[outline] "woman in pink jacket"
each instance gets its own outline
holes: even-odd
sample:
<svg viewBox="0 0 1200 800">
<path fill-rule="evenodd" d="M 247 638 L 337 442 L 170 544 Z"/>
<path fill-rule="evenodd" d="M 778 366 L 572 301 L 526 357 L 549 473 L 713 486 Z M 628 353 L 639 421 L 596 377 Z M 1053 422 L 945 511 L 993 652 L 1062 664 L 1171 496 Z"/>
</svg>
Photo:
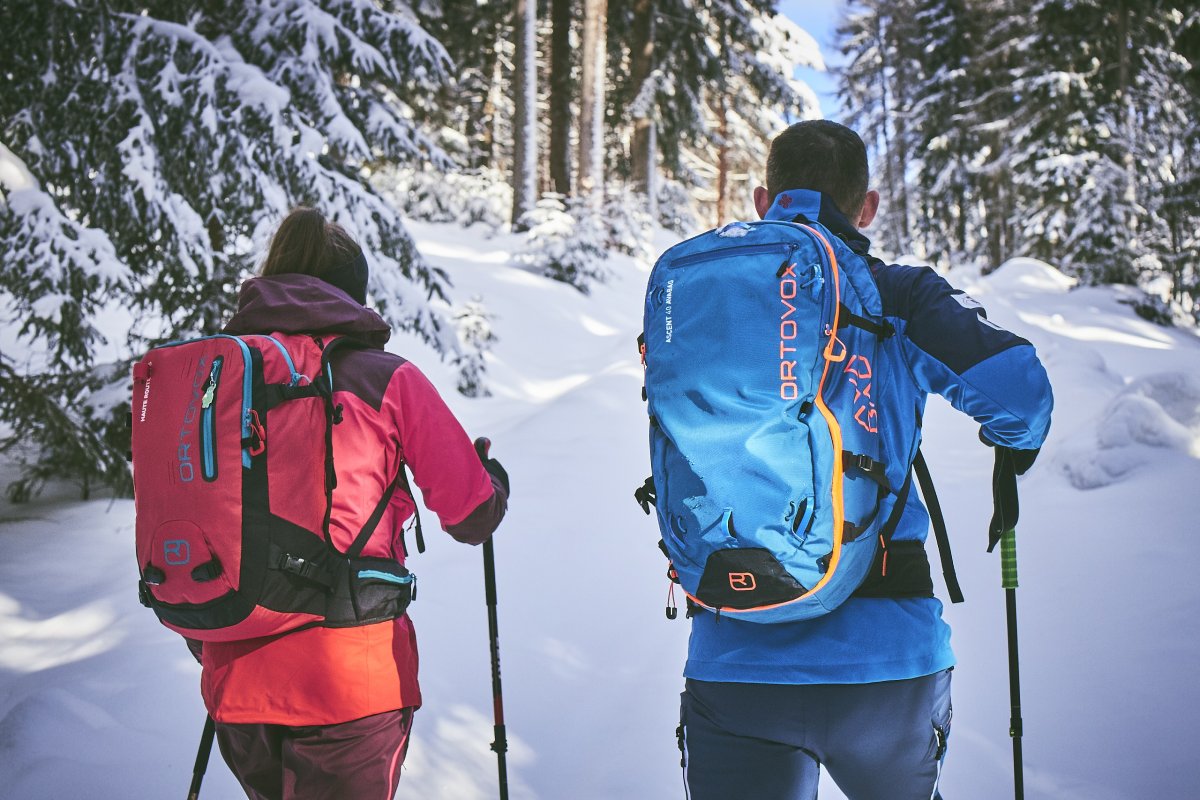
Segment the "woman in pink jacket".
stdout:
<svg viewBox="0 0 1200 800">
<path fill-rule="evenodd" d="M 437 514 L 444 530 L 460 542 L 479 545 L 493 533 L 507 509 L 508 477 L 494 458 L 482 463 L 472 442 L 427 378 L 411 363 L 382 349 L 391 331 L 380 315 L 365 307 L 368 267 L 362 250 L 347 233 L 316 210 L 300 208 L 288 214 L 273 239 L 260 275 L 242 284 L 238 310 L 224 329 L 230 334 L 287 333 L 352 337 L 367 347 L 342 349 L 334 358 L 335 403 L 341 407 L 341 423 L 333 427 L 337 480 L 329 523 L 334 545 L 344 551 L 407 463 L 429 509 Z M 204 643 L 202 650 L 202 695 L 216 726 L 220 751 L 251 799 L 393 798 L 407 749 L 414 711 L 421 705 L 416 639 L 411 619 L 404 617 L 356 627 L 314 627 L 254 640 Z M 361 555 L 406 559 L 401 526 L 416 510 L 409 493 L 396 490 Z"/>
</svg>

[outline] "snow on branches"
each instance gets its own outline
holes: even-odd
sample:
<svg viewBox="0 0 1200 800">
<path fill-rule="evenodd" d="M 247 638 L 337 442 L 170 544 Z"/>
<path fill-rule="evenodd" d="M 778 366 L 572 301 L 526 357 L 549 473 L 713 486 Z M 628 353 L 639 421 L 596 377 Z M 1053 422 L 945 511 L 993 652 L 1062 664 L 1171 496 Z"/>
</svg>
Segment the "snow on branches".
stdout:
<svg viewBox="0 0 1200 800">
<path fill-rule="evenodd" d="M 382 165 L 419 162 L 443 170 L 451 160 L 430 134 L 431 105 L 449 79 L 450 61 L 443 47 L 420 26 L 408 5 L 392 0 L 227 0 L 194 6 L 163 0 L 48 0 L 0 6 L 7 43 L 0 67 L 5 85 L 0 108 L 0 306 L 18 318 L 21 350 L 40 355 L 14 367 L 22 380 L 61 391 L 64 405 L 85 386 L 106 333 L 116 359 L 128 359 L 153 339 L 213 331 L 228 314 L 240 280 L 249 274 L 280 218 L 294 205 L 312 205 L 347 228 L 373 257 L 372 299 L 392 325 L 414 332 L 454 359 L 460 354 L 455 325 L 428 302 L 445 298 L 446 276 L 422 260 L 395 210 L 367 182 Z M 126 329 L 101 331 L 105 308 L 121 309 L 132 322 Z"/>
</svg>

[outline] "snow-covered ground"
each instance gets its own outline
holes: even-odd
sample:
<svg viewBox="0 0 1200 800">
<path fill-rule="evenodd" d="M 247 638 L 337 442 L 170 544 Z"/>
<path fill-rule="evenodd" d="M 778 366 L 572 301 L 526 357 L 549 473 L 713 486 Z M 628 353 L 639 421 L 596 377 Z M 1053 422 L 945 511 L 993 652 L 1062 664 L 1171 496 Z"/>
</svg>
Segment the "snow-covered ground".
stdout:
<svg viewBox="0 0 1200 800">
<path fill-rule="evenodd" d="M 636 350 L 646 266 L 615 256 L 613 280 L 587 296 L 509 264 L 514 238 L 414 222 L 410 228 L 428 259 L 450 272 L 458 300 L 481 294 L 500 337 L 489 365 L 493 397 L 469 401 L 454 394 L 454 374 L 417 342 L 400 336 L 390 346 L 421 365 L 443 391 L 472 435 L 488 435 L 513 479 L 513 504 L 496 540 L 501 644 L 513 797 L 547 800 L 647 800 L 683 796 L 674 732 L 688 625 L 663 618 L 667 586 L 654 523 L 633 502 L 632 491 L 649 472 Z M 1030 800 L 1181 800 L 1197 797 L 1200 769 L 1192 736 L 1200 703 L 1196 519 L 1200 501 L 1200 339 L 1139 320 L 1113 288 L 1079 289 L 1048 265 L 1020 259 L 985 278 L 952 274 L 997 320 L 1035 342 L 1055 383 L 1057 406 L 1052 435 L 1037 466 L 1022 481 L 1020 617 L 1027 791 Z M 180 641 L 136 602 L 130 501 L 76 501 L 65 486 L 21 507 L 0 503 L 0 798 L 165 798 L 185 795 L 204 715 L 198 692 L 198 669 Z M 959 663 L 954 682 L 956 713 L 942 790 L 949 800 L 998 800 L 1012 796 L 1004 609 L 998 556 L 985 554 L 991 454 L 975 440 L 976 425 L 936 400 L 927 415 L 925 449 L 946 512 L 967 604 L 948 609 Z M 420 633 L 424 697 L 399 797 L 462 800 L 496 797 L 486 619 L 480 551 L 431 532 L 428 551 L 410 564 L 421 577 L 421 595 L 411 612 Z M 215 753 L 201 797 L 239 798 L 236 783 Z"/>
</svg>

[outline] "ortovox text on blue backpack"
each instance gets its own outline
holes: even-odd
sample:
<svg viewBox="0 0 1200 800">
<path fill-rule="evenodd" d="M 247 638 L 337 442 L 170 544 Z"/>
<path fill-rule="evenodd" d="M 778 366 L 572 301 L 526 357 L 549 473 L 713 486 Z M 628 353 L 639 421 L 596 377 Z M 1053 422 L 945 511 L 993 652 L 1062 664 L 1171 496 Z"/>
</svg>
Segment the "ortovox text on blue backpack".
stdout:
<svg viewBox="0 0 1200 800">
<path fill-rule="evenodd" d="M 875 572 L 887 575 L 890 538 L 911 485 L 910 469 L 920 444 L 917 418 L 883 418 L 876 403 L 875 366 L 893 329 L 882 320 L 881 298 L 866 261 L 816 222 L 736 222 L 676 245 L 661 256 L 650 275 L 645 304 L 643 343 L 654 499 L 664 547 L 679 581 L 693 604 L 753 622 L 780 622 L 814 618 L 836 608 Z"/>
</svg>

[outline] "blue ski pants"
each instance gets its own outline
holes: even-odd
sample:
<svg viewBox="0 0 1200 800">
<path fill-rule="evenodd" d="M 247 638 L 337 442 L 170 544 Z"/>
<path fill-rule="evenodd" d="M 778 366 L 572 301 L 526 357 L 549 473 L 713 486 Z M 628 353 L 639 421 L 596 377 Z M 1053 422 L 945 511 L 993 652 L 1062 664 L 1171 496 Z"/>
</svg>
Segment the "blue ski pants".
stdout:
<svg viewBox="0 0 1200 800">
<path fill-rule="evenodd" d="M 686 782 L 691 800 L 816 800 L 819 771 L 823 765 L 849 800 L 940 800 L 937 785 L 949 735 L 951 718 L 950 669 L 926 677 L 881 683 L 830 685 L 784 685 L 729 683 L 688 680 L 682 696 L 680 736 Z"/>
</svg>

